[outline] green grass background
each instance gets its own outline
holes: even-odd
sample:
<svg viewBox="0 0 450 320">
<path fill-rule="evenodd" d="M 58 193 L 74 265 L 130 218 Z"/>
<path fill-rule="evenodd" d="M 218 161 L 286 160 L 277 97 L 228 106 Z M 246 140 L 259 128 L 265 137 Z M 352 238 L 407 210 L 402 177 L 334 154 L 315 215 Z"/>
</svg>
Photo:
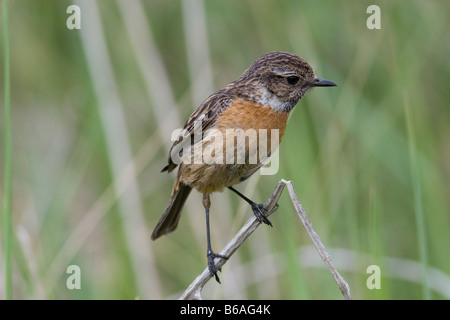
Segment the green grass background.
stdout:
<svg viewBox="0 0 450 320">
<path fill-rule="evenodd" d="M 280 168 L 276 176 L 255 176 L 237 188 L 256 201 L 264 202 L 280 179 L 293 180 L 301 203 L 356 299 L 450 299 L 450 38 L 450 3 L 443 1 L 199 1 L 80 1 L 82 30 L 69 30 L 66 26 L 68 1 L 61 0 L 9 1 L 9 27 L 11 62 L 12 187 L 11 192 L 12 235 L 6 244 L 11 250 L 11 272 L 4 272 L 4 247 L 1 254 L 0 298 L 5 298 L 5 278 L 11 277 L 13 299 L 176 299 L 206 266 L 206 239 L 201 196 L 195 191 L 188 200 L 177 231 L 152 243 L 150 235 L 169 199 L 174 176 L 159 172 L 166 162 L 171 130 L 179 128 L 204 97 L 235 79 L 260 55 L 280 49 L 298 54 L 312 65 L 317 75 L 338 84 L 338 88 L 319 88 L 308 94 L 292 112 L 280 151 Z M 222 286 L 211 280 L 203 290 L 204 299 L 342 299 L 339 290 L 313 249 L 286 194 L 282 195 L 279 210 L 270 218 L 275 228 L 259 227 L 222 269 Z M 213 248 L 219 252 L 252 214 L 248 206 L 228 191 L 212 195 L 211 215 Z M 368 30 L 366 8 L 373 3 L 381 7 L 381 30 Z M 79 265 L 81 272 L 81 290 L 69 290 L 66 285 L 68 265 Z M 381 273 L 381 289 L 369 290 L 366 284 L 369 265 L 379 265 Z M 5 156 L 3 145 L 0 149 L 1 177 L 3 181 Z"/>
</svg>

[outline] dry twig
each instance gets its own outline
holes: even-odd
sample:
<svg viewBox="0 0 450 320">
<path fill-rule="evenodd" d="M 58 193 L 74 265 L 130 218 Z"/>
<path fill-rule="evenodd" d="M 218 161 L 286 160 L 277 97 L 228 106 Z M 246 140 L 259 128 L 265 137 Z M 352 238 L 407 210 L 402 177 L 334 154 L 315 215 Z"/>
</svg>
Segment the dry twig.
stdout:
<svg viewBox="0 0 450 320">
<path fill-rule="evenodd" d="M 305 229 L 312 241 L 316 249 L 335 280 L 345 299 L 351 300 L 350 289 L 346 281 L 339 273 L 334 266 L 329 255 L 326 250 L 319 237 L 312 227 L 312 225 L 297 197 L 292 181 L 287 181 L 282 179 L 276 187 L 270 197 L 264 205 L 267 217 L 279 208 L 277 202 L 280 197 L 285 186 L 287 187 L 290 198 L 299 217 Z M 253 215 L 219 254 L 225 256 L 230 257 L 260 224 L 254 215 Z M 201 299 L 201 291 L 204 285 L 209 281 L 212 276 L 207 267 L 190 285 L 180 297 L 179 300 Z M 228 261 L 224 259 L 218 259 L 215 266 L 219 269 Z"/>
</svg>

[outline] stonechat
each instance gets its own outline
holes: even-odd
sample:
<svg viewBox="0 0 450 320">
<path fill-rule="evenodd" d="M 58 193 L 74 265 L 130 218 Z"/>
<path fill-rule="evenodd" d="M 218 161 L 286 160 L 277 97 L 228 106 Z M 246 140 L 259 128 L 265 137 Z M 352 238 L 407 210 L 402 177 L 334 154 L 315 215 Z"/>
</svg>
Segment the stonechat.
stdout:
<svg viewBox="0 0 450 320">
<path fill-rule="evenodd" d="M 311 66 L 303 59 L 294 54 L 286 52 L 270 52 L 260 57 L 236 80 L 208 97 L 192 114 L 184 125 L 185 136 L 175 141 L 172 146 L 167 165 L 161 170 L 171 172 L 179 165 L 177 178 L 174 184 L 170 200 L 151 237 L 154 240 L 163 235 L 172 232 L 177 226 L 182 208 L 192 189 L 196 189 L 203 194 L 203 204 L 206 212 L 207 256 L 209 270 L 219 283 L 214 258 L 228 258 L 214 253 L 211 247 L 209 222 L 210 194 L 228 188 L 237 194 L 251 206 L 252 210 L 259 222 L 271 225 L 265 214 L 265 209 L 263 205 L 255 203 L 237 190 L 233 186 L 247 179 L 263 165 L 263 159 L 268 157 L 281 141 L 291 111 L 299 101 L 311 88 L 337 86 L 333 82 L 316 77 Z M 208 154 L 217 156 L 217 150 L 227 149 L 222 155 L 235 160 L 242 153 L 244 161 L 224 161 L 220 162 L 200 161 L 193 155 L 199 149 L 204 150 L 209 149 Z M 256 137 L 242 148 L 235 146 L 235 135 L 232 129 L 244 131 L 251 129 L 256 131 Z M 179 155 L 181 145 L 187 143 L 192 148 L 179 157 L 184 161 L 174 161 L 174 155 Z M 265 154 L 261 155 L 260 149 L 251 147 L 262 143 L 269 147 Z M 225 137 L 223 139 L 211 138 L 211 132 L 220 133 Z M 196 130 L 202 132 L 201 139 L 192 139 Z M 249 161 L 252 152 L 257 154 L 256 161 Z M 272 135 L 277 132 L 277 142 L 273 143 Z M 269 133 L 261 136 L 261 130 Z M 228 157 L 231 151 L 232 157 Z"/>
</svg>

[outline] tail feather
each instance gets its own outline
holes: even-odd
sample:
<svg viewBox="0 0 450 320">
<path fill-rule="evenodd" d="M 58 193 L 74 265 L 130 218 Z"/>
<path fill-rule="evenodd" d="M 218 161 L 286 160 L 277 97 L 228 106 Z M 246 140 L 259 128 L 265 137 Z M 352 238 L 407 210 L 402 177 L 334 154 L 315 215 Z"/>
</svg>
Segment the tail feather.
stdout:
<svg viewBox="0 0 450 320">
<path fill-rule="evenodd" d="M 184 204 L 192 189 L 191 187 L 177 180 L 175 183 L 171 197 L 169 202 L 165 210 L 153 232 L 150 239 L 154 240 L 163 235 L 171 232 L 175 230 L 177 226 L 180 216 L 182 208 Z"/>
</svg>

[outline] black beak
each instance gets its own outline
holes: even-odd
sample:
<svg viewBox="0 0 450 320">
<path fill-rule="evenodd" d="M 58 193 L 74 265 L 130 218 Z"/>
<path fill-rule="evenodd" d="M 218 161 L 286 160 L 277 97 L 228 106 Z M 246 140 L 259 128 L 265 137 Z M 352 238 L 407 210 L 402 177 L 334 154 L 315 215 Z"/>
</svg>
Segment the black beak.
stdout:
<svg viewBox="0 0 450 320">
<path fill-rule="evenodd" d="M 336 84 L 330 81 L 324 79 L 318 78 L 317 78 L 312 82 L 312 86 L 315 87 L 326 87 L 337 86 Z"/>
</svg>

